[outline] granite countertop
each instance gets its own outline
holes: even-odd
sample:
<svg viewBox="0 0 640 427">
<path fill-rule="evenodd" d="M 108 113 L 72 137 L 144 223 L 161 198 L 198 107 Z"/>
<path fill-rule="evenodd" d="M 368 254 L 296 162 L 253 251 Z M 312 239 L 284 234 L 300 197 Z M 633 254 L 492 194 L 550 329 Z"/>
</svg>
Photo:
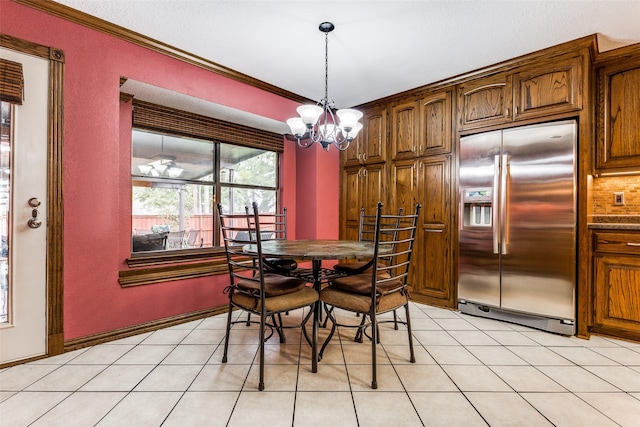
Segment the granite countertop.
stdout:
<svg viewBox="0 0 640 427">
<path fill-rule="evenodd" d="M 631 230 L 640 230 L 640 215 L 595 215 L 589 216 L 588 223 L 588 227 L 592 229 L 608 229 Z"/>
</svg>

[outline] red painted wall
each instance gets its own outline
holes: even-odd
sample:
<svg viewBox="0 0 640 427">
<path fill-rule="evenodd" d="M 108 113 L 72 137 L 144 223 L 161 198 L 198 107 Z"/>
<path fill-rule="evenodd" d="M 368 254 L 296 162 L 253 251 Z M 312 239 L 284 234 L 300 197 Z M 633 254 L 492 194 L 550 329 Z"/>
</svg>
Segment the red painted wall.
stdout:
<svg viewBox="0 0 640 427">
<path fill-rule="evenodd" d="M 224 304 L 222 289 L 227 283 L 226 275 L 122 289 L 118 283 L 118 271 L 127 268 L 125 261 L 129 254 L 131 196 L 130 191 L 130 112 L 119 100 L 119 78 L 123 76 L 282 121 L 295 114 L 295 102 L 168 57 L 7 0 L 0 0 L 0 28 L 2 33 L 32 42 L 61 49 L 65 52 L 64 107 L 64 320 L 65 340 L 86 336 Z M 286 140 L 281 172 L 282 199 L 289 212 L 292 237 L 337 237 L 338 187 L 339 174 L 337 152 L 325 153 L 317 147 L 305 150 L 297 149 L 292 142 Z"/>
</svg>

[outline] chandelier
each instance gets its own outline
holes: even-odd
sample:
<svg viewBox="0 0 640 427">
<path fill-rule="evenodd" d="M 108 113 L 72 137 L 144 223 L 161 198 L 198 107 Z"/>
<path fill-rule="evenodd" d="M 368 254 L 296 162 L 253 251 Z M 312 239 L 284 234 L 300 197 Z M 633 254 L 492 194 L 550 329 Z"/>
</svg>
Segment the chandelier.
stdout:
<svg viewBox="0 0 640 427">
<path fill-rule="evenodd" d="M 328 33 L 334 30 L 334 25 L 330 22 L 324 22 L 319 25 L 319 30 L 325 33 L 325 96 L 315 105 L 302 105 L 297 108 L 299 117 L 291 118 L 286 121 L 299 146 L 305 148 L 309 147 L 315 143 L 320 143 L 325 151 L 329 150 L 332 143 L 340 150 L 346 150 L 351 142 L 362 128 L 362 124 L 359 121 L 363 113 L 354 109 L 340 109 L 335 112 L 334 101 L 329 101 L 328 96 Z"/>
<path fill-rule="evenodd" d="M 155 177 L 161 177 L 178 178 L 184 170 L 176 165 L 174 158 L 167 157 L 142 165 L 138 166 L 139 171 L 144 175 Z"/>
</svg>

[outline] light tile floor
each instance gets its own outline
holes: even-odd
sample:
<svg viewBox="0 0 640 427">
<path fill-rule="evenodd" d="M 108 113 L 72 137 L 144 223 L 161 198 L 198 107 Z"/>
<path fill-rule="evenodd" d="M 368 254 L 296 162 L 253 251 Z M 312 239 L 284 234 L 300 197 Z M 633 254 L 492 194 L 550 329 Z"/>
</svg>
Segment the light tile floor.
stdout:
<svg viewBox="0 0 640 427">
<path fill-rule="evenodd" d="M 311 373 L 310 350 L 297 329 L 286 330 L 287 344 L 281 344 L 273 337 L 267 342 L 266 391 L 257 392 L 257 329 L 237 323 L 232 330 L 228 364 L 221 363 L 226 314 L 76 351 L 0 371 L 0 426 L 5 427 L 34 426 L 315 426 L 466 426 L 640 426 L 640 344 L 595 336 L 588 340 L 559 336 L 516 325 L 474 317 L 425 305 L 411 304 L 417 363 L 409 364 L 406 329 L 394 331 L 389 323 L 381 325 L 381 342 L 378 353 L 379 390 L 370 389 L 370 342 L 356 343 L 352 340 L 355 329 L 341 328 L 328 347 L 316 374 Z M 358 323 L 358 318 L 349 313 L 338 313 L 342 322 Z M 301 319 L 301 309 L 285 318 L 288 323 Z M 328 330 L 320 330 L 321 339 Z"/>
</svg>

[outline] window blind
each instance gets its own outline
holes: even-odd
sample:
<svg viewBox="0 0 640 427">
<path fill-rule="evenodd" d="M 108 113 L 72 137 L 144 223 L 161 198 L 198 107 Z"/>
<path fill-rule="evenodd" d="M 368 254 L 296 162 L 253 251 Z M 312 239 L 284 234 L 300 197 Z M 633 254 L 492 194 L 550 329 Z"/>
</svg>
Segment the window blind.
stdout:
<svg viewBox="0 0 640 427">
<path fill-rule="evenodd" d="M 22 64 L 4 59 L 0 59 L 0 100 L 16 104 L 21 105 L 23 100 L 24 86 L 24 82 Z"/>
<path fill-rule="evenodd" d="M 282 135 L 254 128 L 188 112 L 134 99 L 133 104 L 133 127 L 155 131 L 171 132 L 179 135 L 228 143 L 277 152 L 284 152 L 284 140 Z"/>
</svg>

